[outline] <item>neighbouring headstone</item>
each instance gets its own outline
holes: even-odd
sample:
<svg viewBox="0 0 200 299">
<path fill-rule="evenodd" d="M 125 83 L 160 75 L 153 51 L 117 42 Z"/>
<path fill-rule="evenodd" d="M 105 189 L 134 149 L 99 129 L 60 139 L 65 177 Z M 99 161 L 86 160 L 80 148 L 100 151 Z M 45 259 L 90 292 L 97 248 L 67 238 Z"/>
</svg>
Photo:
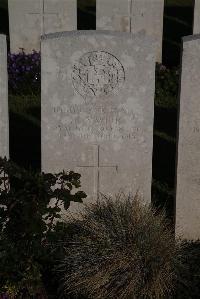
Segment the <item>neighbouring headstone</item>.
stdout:
<svg viewBox="0 0 200 299">
<path fill-rule="evenodd" d="M 132 28 L 131 32 L 136 33 L 142 30 L 143 30 L 147 33 L 146 34 L 151 36 L 154 37 L 157 42 L 157 54 L 156 59 L 158 62 L 162 62 L 162 49 L 163 31 L 163 27 L 164 5 L 164 0 L 133 0 L 132 9 L 132 19 L 131 24 Z"/>
<path fill-rule="evenodd" d="M 53 32 L 57 32 L 77 29 L 77 0 L 8 0 L 9 6 L 9 15 L 10 37 L 10 44 L 11 52 L 19 52 L 20 48 L 24 48 L 26 52 L 30 52 L 34 50 L 40 51 L 40 39 L 41 35 Z"/>
<path fill-rule="evenodd" d="M 193 30 L 193 34 L 197 34 L 200 33 L 200 0 L 195 0 L 194 13 L 194 21 Z"/>
<path fill-rule="evenodd" d="M 179 121 L 178 159 L 177 170 L 177 180 L 176 203 L 176 233 L 177 235 L 187 239 L 200 239 L 200 58 L 200 35 L 195 35 L 193 36 L 185 37 L 183 41 L 182 75 L 181 82 Z"/>
<path fill-rule="evenodd" d="M 157 53 L 156 60 L 161 63 L 162 59 L 162 47 L 163 25 L 164 4 L 164 0 L 104 0 L 96 0 L 97 29 L 105 30 L 124 31 L 128 32 L 137 33 L 143 31 L 148 35 L 154 37 L 158 44 L 157 47 Z"/>
<path fill-rule="evenodd" d="M 9 127 L 8 122 L 8 92 L 7 65 L 7 49 L 6 36 L 4 35 L 0 35 L 0 157 L 8 157 L 9 155 L 9 138 L 8 133 L 9 129 L 7 128 Z"/>
<path fill-rule="evenodd" d="M 111 30 L 123 32 L 131 32 L 131 1 L 129 0 L 96 0 L 96 28 L 102 30 Z"/>
<path fill-rule="evenodd" d="M 97 199 L 100 193 L 113 195 L 121 190 L 128 192 L 139 190 L 144 196 L 144 200 L 149 202 L 151 197 L 152 159 L 155 74 L 155 46 L 150 38 L 139 35 L 134 36 L 128 33 L 85 31 L 80 32 L 68 32 L 57 34 L 50 34 L 43 37 L 41 50 L 42 62 L 42 170 L 46 172 L 56 172 L 62 170 L 73 170 L 82 174 L 82 188 L 88 194 L 88 198 L 92 200 Z"/>
</svg>

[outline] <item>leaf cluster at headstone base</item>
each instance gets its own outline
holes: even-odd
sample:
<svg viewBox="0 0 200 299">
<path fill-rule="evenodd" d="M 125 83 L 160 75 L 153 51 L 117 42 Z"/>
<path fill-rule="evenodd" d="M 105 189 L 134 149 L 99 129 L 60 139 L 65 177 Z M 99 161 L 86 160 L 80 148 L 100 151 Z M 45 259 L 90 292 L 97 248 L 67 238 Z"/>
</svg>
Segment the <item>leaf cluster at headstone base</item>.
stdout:
<svg viewBox="0 0 200 299">
<path fill-rule="evenodd" d="M 62 220 L 60 223 L 56 222 L 61 216 L 60 203 L 67 210 L 71 201 L 81 202 L 87 196 L 84 192 L 77 190 L 80 186 L 80 175 L 73 172 L 63 172 L 55 174 L 33 173 L 20 168 L 11 162 L 9 162 L 5 159 L 0 159 L 0 258 L 0 293 L 9 293 L 17 298 L 21 298 L 22 294 L 26 294 L 26 296 L 35 296 L 39 293 L 44 292 L 43 275 L 44 271 L 58 259 L 58 254 L 55 256 L 48 244 L 54 241 L 58 241 L 60 235 L 59 231 L 62 226 Z M 50 206 L 51 199 L 55 199 L 55 204 Z"/>
</svg>

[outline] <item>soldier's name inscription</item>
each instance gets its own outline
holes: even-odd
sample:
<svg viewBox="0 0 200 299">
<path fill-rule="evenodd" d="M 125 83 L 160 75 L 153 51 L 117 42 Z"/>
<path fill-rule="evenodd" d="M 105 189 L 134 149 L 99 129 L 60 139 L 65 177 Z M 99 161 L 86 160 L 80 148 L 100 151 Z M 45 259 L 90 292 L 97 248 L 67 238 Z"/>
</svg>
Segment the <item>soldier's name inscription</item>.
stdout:
<svg viewBox="0 0 200 299">
<path fill-rule="evenodd" d="M 76 105 L 53 107 L 53 113 L 55 117 L 56 128 L 57 128 L 60 138 L 66 137 L 67 138 L 75 138 L 97 140 L 109 140 L 132 139 L 138 139 L 141 133 L 140 125 L 137 114 L 133 110 L 129 110 L 124 107 L 106 107 L 99 105 L 81 104 L 83 105 Z"/>
</svg>

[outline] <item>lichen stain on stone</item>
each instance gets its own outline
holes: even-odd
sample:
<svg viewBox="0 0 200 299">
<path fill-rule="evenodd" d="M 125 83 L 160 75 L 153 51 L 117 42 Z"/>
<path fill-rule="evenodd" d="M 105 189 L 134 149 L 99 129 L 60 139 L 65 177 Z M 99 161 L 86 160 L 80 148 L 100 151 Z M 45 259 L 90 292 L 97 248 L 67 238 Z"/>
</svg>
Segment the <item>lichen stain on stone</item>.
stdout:
<svg viewBox="0 0 200 299">
<path fill-rule="evenodd" d="M 112 21 L 110 17 L 103 17 L 99 19 L 98 22 L 98 27 L 102 29 L 111 30 L 113 29 L 111 25 L 112 23 Z"/>
<path fill-rule="evenodd" d="M 123 16 L 122 18 L 121 16 L 120 23 L 120 30 L 123 32 L 129 32 L 130 30 L 129 26 L 130 22 L 129 23 L 129 18 L 125 16 Z"/>
</svg>

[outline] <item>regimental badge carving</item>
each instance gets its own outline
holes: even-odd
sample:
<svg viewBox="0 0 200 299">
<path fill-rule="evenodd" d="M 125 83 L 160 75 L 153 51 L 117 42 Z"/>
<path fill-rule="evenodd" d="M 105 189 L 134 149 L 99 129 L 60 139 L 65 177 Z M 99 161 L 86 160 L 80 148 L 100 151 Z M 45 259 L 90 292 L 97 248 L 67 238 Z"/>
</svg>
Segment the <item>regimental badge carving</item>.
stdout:
<svg viewBox="0 0 200 299">
<path fill-rule="evenodd" d="M 84 54 L 74 66 L 72 72 L 72 77 L 73 85 L 75 89 L 81 96 L 86 97 L 105 97 L 110 94 L 114 93 L 121 88 L 125 80 L 125 73 L 124 68 L 119 60 L 113 55 L 107 52 L 103 51 L 95 51 Z"/>
</svg>

